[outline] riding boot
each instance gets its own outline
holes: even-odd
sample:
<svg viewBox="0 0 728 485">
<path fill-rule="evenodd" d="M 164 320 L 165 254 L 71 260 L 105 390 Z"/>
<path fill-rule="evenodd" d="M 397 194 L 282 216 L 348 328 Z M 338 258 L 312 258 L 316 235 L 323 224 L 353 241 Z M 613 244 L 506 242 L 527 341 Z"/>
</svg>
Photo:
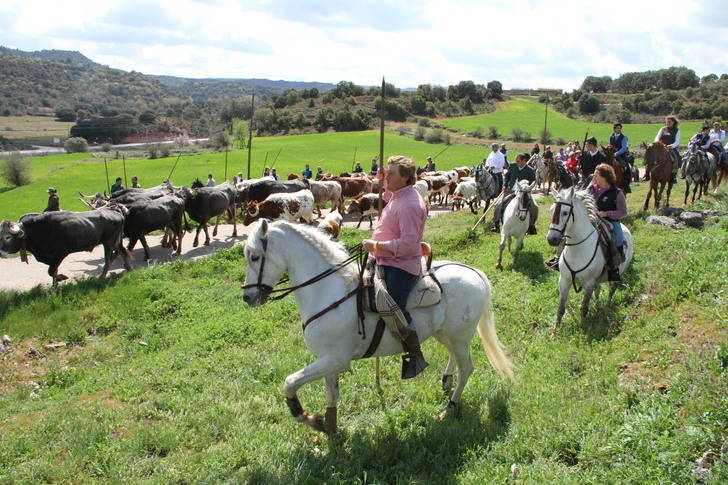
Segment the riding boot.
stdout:
<svg viewBox="0 0 728 485">
<path fill-rule="evenodd" d="M 619 266 L 621 261 L 620 256 L 620 252 L 612 240 L 609 243 L 609 257 L 607 262 L 607 266 L 608 270 L 607 273 L 608 281 L 613 282 L 621 282 L 621 277 L 619 271 Z"/>
<path fill-rule="evenodd" d="M 419 339 L 416 330 L 410 327 L 407 335 L 403 341 L 402 339 L 402 345 L 406 353 L 406 354 L 402 356 L 402 379 L 408 379 L 416 377 L 420 373 L 429 365 L 425 360 L 421 351 Z"/>
<path fill-rule="evenodd" d="M 676 172 L 672 172 L 674 173 L 671 173 L 670 183 L 674 185 L 675 184 L 677 184 L 677 176 Z"/>
<path fill-rule="evenodd" d="M 528 229 L 527 232 L 530 235 L 535 235 L 537 234 L 537 230 L 535 224 L 530 224 Z"/>
</svg>

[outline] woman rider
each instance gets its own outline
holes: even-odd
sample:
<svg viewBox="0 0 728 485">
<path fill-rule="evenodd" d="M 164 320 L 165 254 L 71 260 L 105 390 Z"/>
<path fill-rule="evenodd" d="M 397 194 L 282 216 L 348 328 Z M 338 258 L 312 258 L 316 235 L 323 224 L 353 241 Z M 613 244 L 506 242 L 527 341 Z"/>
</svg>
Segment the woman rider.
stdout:
<svg viewBox="0 0 728 485">
<path fill-rule="evenodd" d="M 681 157 L 678 151 L 678 149 L 680 142 L 680 131 L 678 127 L 679 122 L 675 116 L 671 115 L 666 117 L 666 126 L 661 127 L 656 136 L 654 141 L 659 141 L 667 146 L 673 159 L 672 174 L 671 183 L 676 183 L 676 176 Z M 645 180 L 649 180 L 649 173 L 646 173 Z"/>
<path fill-rule="evenodd" d="M 620 220 L 627 215 L 626 200 L 624 192 L 616 186 L 616 178 L 613 168 L 607 164 L 599 164 L 595 169 L 592 179 L 594 183 L 589 187 L 589 191 L 592 195 L 596 203 L 598 216 L 611 223 L 614 229 L 614 237 L 610 244 L 609 258 L 607 262 L 608 268 L 608 281 L 620 281 L 619 268 L 623 253 L 623 234 Z"/>
</svg>

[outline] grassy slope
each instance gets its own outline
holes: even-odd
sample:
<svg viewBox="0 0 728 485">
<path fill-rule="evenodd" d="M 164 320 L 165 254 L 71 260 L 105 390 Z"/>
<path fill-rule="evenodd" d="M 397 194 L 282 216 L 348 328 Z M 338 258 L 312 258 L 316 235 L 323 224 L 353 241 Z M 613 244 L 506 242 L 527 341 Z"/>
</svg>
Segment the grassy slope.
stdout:
<svg viewBox="0 0 728 485">
<path fill-rule="evenodd" d="M 307 162 L 314 168 L 319 165 L 329 172 L 338 173 L 351 170 L 355 147 L 358 159 L 366 170 L 370 167 L 370 159 L 379 152 L 379 133 L 374 131 L 260 138 L 253 141 L 251 172 L 252 176 L 261 176 L 267 152 L 269 166 L 281 150 L 275 165 L 283 179 L 290 172 L 300 173 Z M 47 197 L 45 190 L 50 186 L 58 188 L 62 209 L 82 211 L 83 207 L 76 199 L 78 191 L 93 193 L 104 190 L 106 176 L 102 154 L 69 155 L 28 158 L 32 168 L 33 180 L 31 184 L 11 190 L 0 188 L 0 218 L 17 219 L 20 215 L 41 210 L 46 207 Z M 212 173 L 218 182 L 222 182 L 225 164 L 225 152 L 182 156 L 172 178 L 176 183 L 189 185 L 196 176 L 205 181 L 208 173 Z M 160 159 L 135 159 L 126 161 L 127 176 L 138 175 L 143 186 L 153 186 L 166 179 L 175 162 L 176 157 Z M 393 135 L 386 135 L 385 157 L 396 154 L 404 154 L 413 158 L 421 166 L 426 156 L 435 154 L 444 149 L 446 145 L 432 145 Z M 485 156 L 485 148 L 471 145 L 453 145 L 436 160 L 440 168 L 475 164 Z M 228 178 L 240 171 L 247 174 L 247 150 L 237 150 L 228 153 Z M 108 160 L 109 179 L 123 175 L 123 160 Z"/>
<path fill-rule="evenodd" d="M 429 220 L 427 234 L 439 257 L 463 261 L 484 269 L 493 282 L 498 332 L 515 364 L 518 382 L 510 387 L 490 370 L 477 338 L 472 340 L 476 369 L 464 394 L 462 421 L 436 420 L 443 401 L 438 375 L 447 361 L 444 350 L 432 341 L 423 346 L 431 367 L 415 381 L 397 380 L 399 358 L 384 358 L 382 391 L 373 383 L 374 361 L 354 362 L 352 373 L 341 377 L 340 435 L 332 442 L 292 421 L 279 391 L 286 376 L 314 359 L 304 346 L 293 298 L 251 310 L 242 303 L 239 285 L 246 269 L 240 246 L 195 263 L 182 261 L 104 281 L 93 280 L 19 295 L 0 293 L 0 331 L 12 334 L 19 347 L 0 364 L 0 481 L 37 482 L 218 483 L 691 483 L 692 463 L 708 449 L 720 449 L 728 422 L 728 392 L 726 386 L 728 307 L 725 295 L 728 254 L 723 249 L 728 231 L 727 217 L 700 230 L 675 231 L 645 224 L 641 214 L 628 220 L 636 241 L 636 260 L 613 306 L 600 301 L 583 324 L 576 317 L 577 298 L 573 294 L 562 332 L 550 336 L 557 302 L 557 274 L 546 270 L 541 262 L 552 254 L 543 237 L 548 217 L 541 216 L 538 237 L 527 237 L 525 251 L 515 266 L 506 255 L 506 271 L 496 272 L 497 235 L 467 231 L 475 217 L 462 212 Z M 324 410 L 323 386 L 317 382 L 302 389 L 301 400 L 310 411 Z M 27 352 L 52 340 L 81 343 L 65 351 L 46 351 L 46 359 L 29 359 Z M 714 484 L 728 481 L 728 464 L 725 459 L 714 466 Z M 345 230 L 346 243 L 359 241 L 365 233 Z M 629 201 L 633 213 L 644 192 L 643 185 Z M 725 190 L 711 205 L 728 210 Z M 37 398 L 22 381 L 38 381 Z M 521 469 L 518 479 L 509 478 L 512 463 Z"/>
<path fill-rule="evenodd" d="M 9 116 L 0 118 L 0 135 L 12 140 L 21 140 L 28 142 L 47 144 L 52 143 L 54 137 L 64 139 L 68 137 L 70 129 L 76 122 L 64 122 L 56 121 L 53 117 L 35 116 Z"/>
<path fill-rule="evenodd" d="M 497 126 L 500 134 L 507 137 L 512 137 L 512 128 L 519 128 L 530 133 L 532 137 L 537 138 L 544 125 L 544 105 L 532 100 L 520 99 L 514 99 L 499 104 L 495 112 L 479 115 L 449 119 L 437 120 L 443 126 L 455 128 L 464 132 L 469 132 L 480 126 L 485 134 L 491 126 Z M 612 132 L 612 124 L 587 123 L 569 118 L 560 113 L 549 109 L 548 116 L 548 128 L 554 139 L 559 137 L 569 140 L 583 140 L 585 132 L 588 128 L 590 136 L 595 136 L 600 143 L 606 144 Z M 633 145 L 637 145 L 641 142 L 651 142 L 654 138 L 660 125 L 650 124 L 626 124 L 623 131 Z M 696 133 L 702 123 L 694 122 L 681 123 L 681 142 L 686 143 L 689 137 Z"/>
</svg>

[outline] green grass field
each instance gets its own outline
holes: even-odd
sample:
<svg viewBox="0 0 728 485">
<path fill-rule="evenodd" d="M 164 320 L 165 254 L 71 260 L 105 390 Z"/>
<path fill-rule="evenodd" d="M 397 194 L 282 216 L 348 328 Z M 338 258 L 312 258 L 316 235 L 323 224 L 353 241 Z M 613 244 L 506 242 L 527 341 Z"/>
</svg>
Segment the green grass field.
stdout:
<svg viewBox="0 0 728 485">
<path fill-rule="evenodd" d="M 108 167 L 111 184 L 117 176 L 124 177 L 122 159 L 114 160 L 112 154 L 75 154 L 27 158 L 32 168 L 32 184 L 12 189 L 0 185 L 0 218 L 16 219 L 24 213 L 39 211 L 46 207 L 47 197 L 45 190 L 50 186 L 58 188 L 62 209 L 83 211 L 83 207 L 77 200 L 77 192 L 93 193 L 105 190 L 106 178 L 104 155 L 108 158 Z M 301 173 L 306 163 L 310 164 L 313 170 L 319 165 L 335 174 L 352 170 L 354 151 L 365 170 L 369 170 L 371 158 L 379 152 L 379 133 L 374 131 L 260 138 L 253 140 L 251 175 L 255 177 L 261 176 L 267 154 L 268 166 L 278 156 L 275 165 L 281 177 L 285 178 L 289 172 Z M 225 152 L 181 156 L 172 178 L 174 183 L 188 185 L 197 177 L 204 181 L 211 172 L 219 184 L 224 178 Z M 149 187 L 161 183 L 169 175 L 177 156 L 161 159 L 126 159 L 127 180 L 134 175 L 138 176 L 142 186 Z M 426 156 L 435 155 L 447 147 L 441 144 L 433 145 L 403 137 L 387 134 L 385 141 L 385 157 L 397 154 L 404 154 L 413 158 L 418 165 L 423 165 Z M 436 159 L 439 168 L 478 164 L 486 154 L 486 148 L 470 145 L 452 145 Z M 247 149 L 228 152 L 228 178 L 241 171 L 247 175 Z"/>
<path fill-rule="evenodd" d="M 538 236 L 526 238 L 524 251 L 516 265 L 506 254 L 502 273 L 495 270 L 498 236 L 468 229 L 476 217 L 464 212 L 431 218 L 425 231 L 439 258 L 462 261 L 483 269 L 493 282 L 497 330 L 515 366 L 517 382 L 509 386 L 489 366 L 477 338 L 472 343 L 476 369 L 464 393 L 462 420 L 437 419 L 445 400 L 438 382 L 447 357 L 440 344 L 430 341 L 422 347 L 431 366 L 414 381 L 399 381 L 399 357 L 384 358 L 382 389 L 375 386 L 373 360 L 357 361 L 341 379 L 340 434 L 331 441 L 293 421 L 280 391 L 285 377 L 313 360 L 303 341 L 293 297 L 252 309 L 242 303 L 240 285 L 246 271 L 241 245 L 196 262 L 180 261 L 102 281 L 96 279 L 18 294 L 0 292 L 0 331 L 15 338 L 15 350 L 0 357 L 0 483 L 253 483 L 257 484 L 510 483 L 596 484 L 697 483 L 691 472 L 695 460 L 709 449 L 720 450 L 728 427 L 728 304 L 726 293 L 728 217 L 716 220 L 702 229 L 673 230 L 646 224 L 636 210 L 645 193 L 643 184 L 630 199 L 629 225 L 636 241 L 636 259 L 612 305 L 600 300 L 581 323 L 574 293 L 561 332 L 551 335 L 557 302 L 557 275 L 542 264 L 554 251 L 543 240 L 549 217 L 541 213 Z M 299 397 L 309 411 L 324 411 L 323 385 L 319 382 L 304 387 Z M 723 454 L 714 463 L 710 483 L 727 483 L 728 460 Z M 725 190 L 717 196 L 709 195 L 698 207 L 728 209 Z M 367 233 L 346 229 L 343 238 L 348 245 L 361 240 Z M 44 343 L 66 341 L 67 349 L 43 350 Z M 544 213 L 551 202 L 548 197 L 540 203 Z"/>
<path fill-rule="evenodd" d="M 6 117 L 0 117 L 0 135 L 11 140 L 19 141 L 29 143 L 46 145 L 52 143 L 54 137 L 63 140 L 69 136 L 69 130 L 76 122 L 64 122 L 56 121 L 53 117 L 39 116 L 10 116 Z"/>
<path fill-rule="evenodd" d="M 530 133 L 532 138 L 539 138 L 544 126 L 545 105 L 535 101 L 523 99 L 512 99 L 498 104 L 497 110 L 491 113 L 479 115 L 448 119 L 441 119 L 436 122 L 446 127 L 454 128 L 466 133 L 474 130 L 479 126 L 486 135 L 490 126 L 497 126 L 502 137 L 512 137 L 512 128 L 518 128 Z M 560 113 L 549 109 L 548 114 L 548 129 L 551 133 L 554 140 L 558 138 L 583 141 L 585 133 L 589 129 L 589 136 L 595 136 L 599 143 L 606 145 L 612 132 L 612 124 L 602 124 L 588 123 L 571 119 Z M 631 146 L 636 147 L 642 142 L 652 142 L 661 124 L 625 124 L 622 131 L 629 139 Z M 680 125 L 682 143 L 686 144 L 690 136 L 694 135 L 703 123 L 697 122 L 687 122 Z"/>
</svg>

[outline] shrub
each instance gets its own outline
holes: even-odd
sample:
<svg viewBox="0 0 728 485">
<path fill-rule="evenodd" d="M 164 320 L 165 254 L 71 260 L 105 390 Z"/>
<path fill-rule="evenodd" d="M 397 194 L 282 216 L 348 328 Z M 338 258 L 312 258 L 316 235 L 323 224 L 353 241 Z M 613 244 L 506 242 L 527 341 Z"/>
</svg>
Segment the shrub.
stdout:
<svg viewBox="0 0 728 485">
<path fill-rule="evenodd" d="M 418 126 L 415 131 L 414 135 L 414 139 L 418 141 L 424 140 L 426 131 L 424 127 L 420 126 Z"/>
<path fill-rule="evenodd" d="M 189 139 L 187 136 L 181 135 L 183 136 L 179 136 L 174 139 L 174 143 L 180 148 L 186 147 L 189 143 Z"/>
<path fill-rule="evenodd" d="M 552 135 L 550 131 L 546 130 L 541 130 L 540 133 L 540 142 L 543 144 L 551 144 L 552 140 Z"/>
<path fill-rule="evenodd" d="M 483 138 L 484 134 L 482 127 L 478 126 L 469 134 L 472 136 L 476 138 Z"/>
<path fill-rule="evenodd" d="M 514 141 L 519 142 L 524 141 L 524 136 L 523 132 L 524 131 L 519 128 L 513 128 L 512 131 L 512 136 Z"/>
<path fill-rule="evenodd" d="M 29 184 L 31 180 L 30 173 L 30 165 L 18 152 L 14 152 L 3 162 L 1 175 L 10 184 L 17 187 Z"/>
<path fill-rule="evenodd" d="M 497 126 L 490 126 L 489 129 L 489 137 L 493 139 L 498 139 L 499 135 Z"/>
<path fill-rule="evenodd" d="M 400 136 L 404 136 L 412 132 L 412 129 L 409 127 L 405 125 L 400 125 L 398 128 L 398 132 Z"/>
<path fill-rule="evenodd" d="M 420 126 L 425 127 L 429 127 L 430 125 L 430 120 L 427 118 L 423 118 L 425 117 L 421 118 L 418 118 L 417 120 L 417 124 Z"/>
<path fill-rule="evenodd" d="M 158 156 L 158 150 L 156 146 L 150 146 L 148 150 L 149 155 L 148 158 L 151 159 L 156 159 Z"/>
<path fill-rule="evenodd" d="M 314 99 L 310 98 L 308 103 L 308 107 L 310 108 L 314 108 L 315 106 L 315 104 Z"/>
<path fill-rule="evenodd" d="M 101 146 L 101 150 L 104 152 L 110 152 L 112 148 L 112 145 L 109 143 L 103 143 Z"/>
<path fill-rule="evenodd" d="M 428 143 L 439 143 L 443 142 L 443 133 L 441 129 L 437 128 L 438 129 L 429 130 L 425 136 L 425 141 Z"/>
<path fill-rule="evenodd" d="M 169 145 L 165 144 L 160 147 L 160 158 L 165 158 L 169 157 L 171 153 L 171 149 Z"/>
<path fill-rule="evenodd" d="M 582 114 L 593 114 L 597 113 L 600 109 L 600 104 L 598 98 L 592 95 L 584 95 L 580 97 L 578 104 L 580 110 Z"/>
<path fill-rule="evenodd" d="M 563 146 L 567 144 L 567 142 L 564 138 L 560 137 L 558 137 L 555 142 L 557 144 L 555 145 Z"/>
<path fill-rule="evenodd" d="M 64 148 L 67 153 L 82 153 L 88 151 L 88 144 L 85 138 L 79 137 L 72 137 L 65 140 L 64 144 Z"/>
<path fill-rule="evenodd" d="M 443 139 L 446 145 L 451 145 L 451 137 L 449 133 L 445 133 Z"/>
<path fill-rule="evenodd" d="M 534 140 L 532 137 L 530 132 L 526 131 L 524 132 L 523 133 L 523 140 L 527 142 L 534 141 Z"/>
</svg>

